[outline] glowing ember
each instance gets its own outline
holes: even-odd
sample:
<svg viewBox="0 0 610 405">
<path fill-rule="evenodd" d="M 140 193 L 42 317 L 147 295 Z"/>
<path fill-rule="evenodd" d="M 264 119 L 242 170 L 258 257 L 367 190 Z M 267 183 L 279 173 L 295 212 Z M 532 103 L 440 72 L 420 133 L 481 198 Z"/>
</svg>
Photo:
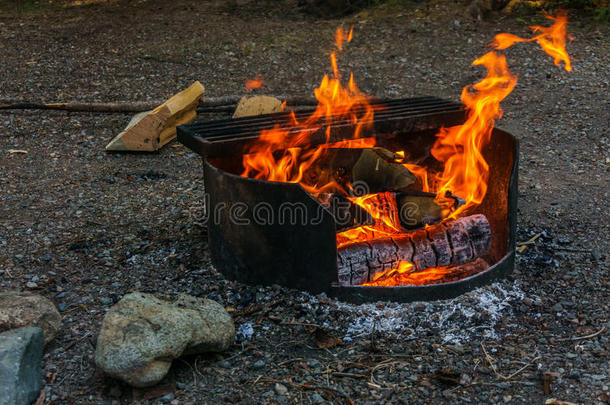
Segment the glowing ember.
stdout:
<svg viewBox="0 0 610 405">
<path fill-rule="evenodd" d="M 300 122 L 292 112 L 291 124 L 294 130 L 278 127 L 262 132 L 257 140 L 251 144 L 243 158 L 244 169 L 242 176 L 266 180 L 299 183 L 309 192 L 331 191 L 345 193 L 351 201 L 368 211 L 376 224 L 357 227 L 337 234 L 337 247 L 405 232 L 397 221 L 371 203 L 374 193 L 355 197 L 350 195 L 351 185 L 343 186 L 332 182 L 311 186 L 303 183 L 303 176 L 327 148 L 374 147 L 374 138 L 362 139 L 363 129 L 372 124 L 375 110 L 381 108 L 372 106 L 369 98 L 358 89 L 351 73 L 346 87 L 341 84 L 336 51 L 330 54 L 333 76 L 325 75 L 319 87 L 313 91 L 319 103 L 313 114 Z M 401 162 L 418 180 L 418 190 L 435 193 L 438 205 L 447 206 L 447 195 L 457 195 L 466 202 L 456 209 L 446 211 L 445 219 L 459 217 L 481 203 L 486 195 L 489 167 L 481 152 L 490 140 L 495 121 L 502 116 L 501 102 L 511 93 L 517 82 L 517 77 L 509 71 L 505 56 L 494 50 L 473 61 L 473 65 L 486 67 L 487 76 L 479 82 L 463 89 L 461 99 L 467 109 L 467 119 L 463 125 L 441 129 L 430 152 L 433 157 L 443 164 L 442 172 L 432 172 L 427 168 L 407 162 Z M 551 27 L 531 27 L 537 35 L 528 39 L 509 34 L 496 34 L 493 45 L 496 50 L 506 49 L 518 42 L 538 42 L 544 51 L 553 57 L 556 66 L 563 62 L 566 70 L 571 71 L 570 59 L 565 49 L 567 16 L 560 13 L 557 17 L 547 17 L 555 22 Z M 401 262 L 398 268 L 387 270 L 365 285 L 422 285 L 444 278 L 453 270 L 447 267 L 431 268 L 415 273 L 410 262 Z M 333 121 L 349 121 L 354 127 L 352 139 L 332 144 L 328 142 Z M 335 41 L 338 51 L 342 51 L 345 44 L 352 40 L 353 30 L 347 32 L 339 27 L 335 33 Z M 310 144 L 310 136 L 316 131 L 325 131 L 327 143 L 315 146 Z M 398 155 L 404 157 L 404 151 L 397 151 Z"/>
<path fill-rule="evenodd" d="M 252 91 L 254 89 L 262 87 L 264 84 L 261 76 L 257 76 L 253 79 L 249 79 L 245 81 L 245 85 L 248 92 Z"/>
</svg>

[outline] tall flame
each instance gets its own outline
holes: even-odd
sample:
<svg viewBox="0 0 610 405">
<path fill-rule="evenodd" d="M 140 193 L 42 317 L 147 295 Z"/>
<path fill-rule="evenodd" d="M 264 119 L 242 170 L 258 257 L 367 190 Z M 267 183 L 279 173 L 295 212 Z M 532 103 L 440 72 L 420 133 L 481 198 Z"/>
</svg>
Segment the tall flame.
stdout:
<svg viewBox="0 0 610 405">
<path fill-rule="evenodd" d="M 441 186 L 436 190 L 438 198 L 443 198 L 447 191 L 456 194 L 467 202 L 450 215 L 454 218 L 474 205 L 480 204 L 486 194 L 489 171 L 489 167 L 481 152 L 483 146 L 489 142 L 495 121 L 501 117 L 502 113 L 500 102 L 511 93 L 517 82 L 517 78 L 508 69 L 505 56 L 494 52 L 490 52 L 474 61 L 472 65 L 483 65 L 487 70 L 487 76 L 482 80 L 474 85 L 465 87 L 462 92 L 462 102 L 467 106 L 468 114 L 466 122 L 462 125 L 444 129 L 439 132 L 437 140 L 431 150 L 431 154 L 439 161 L 444 163 L 444 168 L 442 173 L 436 176 L 436 183 Z"/>
<path fill-rule="evenodd" d="M 308 192 L 321 192 L 329 190 L 343 190 L 337 183 L 309 186 L 302 183 L 304 174 L 327 148 L 334 147 L 350 148 L 375 146 L 374 138 L 361 139 L 362 129 L 372 124 L 375 109 L 379 108 L 371 105 L 370 100 L 356 85 L 351 73 L 346 87 L 341 84 L 336 52 L 330 54 L 333 77 L 324 76 L 319 87 L 313 91 L 318 102 L 317 109 L 308 117 L 300 122 L 292 111 L 290 118 L 290 126 L 299 128 L 298 135 L 293 135 L 290 129 L 277 127 L 262 131 L 260 136 L 249 148 L 243 158 L 244 170 L 242 176 L 273 181 L 300 183 Z M 333 144 L 329 144 L 332 125 L 335 120 L 348 121 L 354 126 L 352 139 Z M 341 51 L 345 42 L 350 42 L 353 37 L 353 27 L 348 33 L 339 27 L 335 34 L 336 48 Z M 310 145 L 310 135 L 323 129 L 328 143 L 317 146 Z"/>
<path fill-rule="evenodd" d="M 555 22 L 551 27 L 533 26 L 530 27 L 533 32 L 540 32 L 540 34 L 528 39 L 525 39 L 512 34 L 502 33 L 495 36 L 492 45 L 495 49 L 501 50 L 506 49 L 518 42 L 530 42 L 537 41 L 544 51 L 554 59 L 554 62 L 558 67 L 562 61 L 567 72 L 572 70 L 570 58 L 566 51 L 566 38 L 573 39 L 567 32 L 567 15 L 564 11 L 560 11 L 556 17 L 550 16 L 545 17 Z"/>
<path fill-rule="evenodd" d="M 481 151 L 490 140 L 495 123 L 502 115 L 501 103 L 515 88 L 518 78 L 509 71 L 505 56 L 496 51 L 506 49 L 518 42 L 537 42 L 558 66 L 563 62 L 565 70 L 570 71 L 572 67 L 565 47 L 568 36 L 566 30 L 567 18 L 564 12 L 548 19 L 555 21 L 551 27 L 531 26 L 536 36 L 526 39 L 510 34 L 495 35 L 493 46 L 495 50 L 487 53 L 474 61 L 473 65 L 486 67 L 487 76 L 477 83 L 465 87 L 460 96 L 467 110 L 467 119 L 463 125 L 441 129 L 431 150 L 431 155 L 444 165 L 441 172 L 432 172 L 428 168 L 407 162 L 403 163 L 408 170 L 416 176 L 421 190 L 435 193 L 441 205 L 448 195 L 455 195 L 466 201 L 459 208 L 447 214 L 447 218 L 456 218 L 483 201 L 487 191 L 489 167 Z M 278 127 L 263 131 L 258 139 L 251 145 L 243 158 L 244 176 L 267 180 L 300 183 L 308 192 L 318 192 L 327 190 L 347 192 L 334 182 L 309 186 L 303 183 L 304 174 L 328 147 L 371 147 L 375 145 L 374 138 L 362 139 L 363 129 L 372 124 L 375 110 L 380 107 L 371 105 L 369 98 L 358 89 L 351 73 L 346 87 L 341 83 L 336 51 L 330 54 L 332 77 L 325 75 L 319 87 L 313 91 L 319 103 L 316 109 L 309 117 L 299 121 L 292 112 L 290 123 L 296 135 L 291 133 L 291 129 Z M 337 234 L 337 247 L 404 232 L 397 223 L 375 207 L 371 194 L 358 197 L 348 197 L 352 202 L 369 211 L 376 224 L 358 227 Z M 445 277 L 451 270 L 446 267 L 426 269 L 415 274 L 411 262 L 401 262 L 397 267 L 380 274 L 367 285 L 388 285 L 425 284 Z M 333 144 L 329 144 L 332 125 L 335 120 L 350 121 L 354 128 L 352 139 Z M 338 52 L 353 38 L 353 28 L 348 33 L 339 27 L 334 34 Z M 327 143 L 315 146 L 310 143 L 310 135 L 320 130 L 324 131 Z M 398 155 L 406 156 L 401 150 Z"/>
</svg>

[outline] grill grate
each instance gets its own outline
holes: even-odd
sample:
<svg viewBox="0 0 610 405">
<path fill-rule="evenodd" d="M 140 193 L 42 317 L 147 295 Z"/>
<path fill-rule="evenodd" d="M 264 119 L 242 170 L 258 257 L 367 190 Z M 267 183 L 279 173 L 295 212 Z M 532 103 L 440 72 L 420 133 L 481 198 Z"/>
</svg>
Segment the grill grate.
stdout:
<svg viewBox="0 0 610 405">
<path fill-rule="evenodd" d="M 312 129 L 291 125 L 290 112 L 282 112 L 272 114 L 189 124 L 178 127 L 178 140 L 202 156 L 218 157 L 243 153 L 245 145 L 257 138 L 261 131 L 278 127 L 290 130 L 290 136 L 298 136 Z M 388 100 L 378 100 L 371 103 L 375 111 L 375 117 L 370 126 L 363 131 L 363 137 L 401 132 L 412 132 L 460 124 L 465 120 L 465 110 L 462 104 L 433 97 L 419 97 L 419 98 Z M 311 133 L 308 140 L 309 145 L 348 139 L 353 136 L 353 123 L 338 116 L 333 116 L 329 140 L 326 135 L 326 124 L 321 120 L 319 129 Z M 304 120 L 314 112 L 315 108 L 310 108 L 293 113 L 298 121 Z M 357 114 L 364 112 L 364 108 L 356 108 L 352 111 Z"/>
</svg>

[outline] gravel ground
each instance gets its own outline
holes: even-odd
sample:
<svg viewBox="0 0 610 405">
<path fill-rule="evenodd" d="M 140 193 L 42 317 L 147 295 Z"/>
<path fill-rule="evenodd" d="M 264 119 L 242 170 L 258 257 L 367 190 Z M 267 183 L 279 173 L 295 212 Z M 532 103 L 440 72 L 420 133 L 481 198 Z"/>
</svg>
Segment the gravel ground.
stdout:
<svg viewBox="0 0 610 405">
<path fill-rule="evenodd" d="M 62 331 L 45 352 L 43 403 L 146 403 L 543 403 L 548 397 L 579 403 L 608 403 L 610 396 L 609 360 L 608 214 L 610 29 L 583 16 L 573 16 L 570 29 L 576 40 L 568 45 L 575 67 L 570 74 L 556 67 L 535 45 L 521 44 L 508 51 L 509 64 L 520 77 L 516 90 L 505 102 L 505 114 L 500 125 L 513 131 L 521 140 L 519 241 L 541 233 L 541 237 L 518 257 L 518 267 L 511 278 L 448 301 L 405 304 L 380 303 L 356 306 L 275 286 L 262 288 L 227 281 L 210 265 L 204 229 L 190 221 L 203 192 L 200 159 L 178 143 L 170 145 L 157 154 L 106 154 L 102 148 L 128 121 L 129 115 L 25 111 L 0 112 L 0 289 L 33 289 L 54 301 L 63 315 Z M 309 95 L 327 70 L 333 30 L 338 24 L 355 25 L 355 38 L 339 61 L 346 71 L 352 69 L 362 90 L 383 97 L 434 95 L 458 99 L 462 87 L 481 78 L 481 69 L 469 66 L 498 31 L 527 35 L 527 27 L 512 17 L 498 15 L 477 23 L 453 2 L 439 1 L 406 7 L 378 8 L 339 20 L 315 20 L 293 8 L 296 1 L 243 1 L 233 10 L 222 1 L 156 0 L 37 11 L 22 15 L 0 14 L 0 101 L 130 101 L 163 99 L 198 79 L 206 86 L 208 97 L 244 93 L 243 80 L 262 74 L 269 94 Z M 104 313 L 126 293 L 134 290 L 171 293 L 180 292 L 211 298 L 231 308 L 239 331 L 235 345 L 223 355 L 188 357 L 176 362 L 163 384 L 150 390 L 134 390 L 96 372 L 93 362 L 95 341 Z M 304 324 L 318 324 L 343 343 L 329 349 L 318 349 L 316 339 L 335 340 Z M 25 149 L 28 154 L 10 154 L 9 149 Z"/>
</svg>

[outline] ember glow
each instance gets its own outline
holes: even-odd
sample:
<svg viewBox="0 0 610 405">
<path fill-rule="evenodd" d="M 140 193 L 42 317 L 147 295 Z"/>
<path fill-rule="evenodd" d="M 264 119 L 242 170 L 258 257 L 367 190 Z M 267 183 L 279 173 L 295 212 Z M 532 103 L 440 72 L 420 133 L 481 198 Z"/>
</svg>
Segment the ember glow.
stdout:
<svg viewBox="0 0 610 405">
<path fill-rule="evenodd" d="M 258 140 L 252 143 L 243 158 L 244 169 L 242 176 L 266 180 L 299 183 L 311 194 L 327 191 L 344 193 L 349 200 L 368 211 L 376 224 L 360 226 L 337 234 L 337 247 L 387 236 L 397 235 L 405 232 L 394 217 L 376 209 L 372 203 L 374 194 L 355 196 L 350 194 L 350 188 L 331 182 L 312 186 L 303 183 L 303 175 L 316 161 L 326 149 L 334 147 L 357 148 L 376 146 L 374 138 L 362 139 L 363 129 L 371 125 L 378 106 L 371 105 L 370 98 L 358 89 L 351 73 L 346 86 L 341 83 L 336 51 L 330 54 L 332 77 L 325 75 L 319 87 L 313 91 L 319 104 L 312 115 L 300 122 L 292 112 L 290 128 L 275 128 L 262 132 Z M 556 17 L 547 17 L 555 23 L 549 27 L 531 27 L 537 35 L 527 40 L 508 33 L 495 35 L 492 51 L 475 60 L 472 65 L 485 67 L 488 73 L 484 79 L 463 89 L 461 99 L 467 110 L 467 119 L 462 125 L 441 129 L 430 152 L 433 157 L 444 165 L 441 172 L 435 172 L 407 161 L 401 162 L 418 179 L 419 191 L 436 193 L 438 205 L 447 206 L 447 193 L 460 197 L 466 202 L 455 209 L 443 211 L 444 219 L 455 218 L 463 215 L 482 202 L 486 194 L 489 168 L 481 152 L 490 140 L 495 123 L 502 115 L 501 103 L 515 88 L 518 78 L 509 71 L 505 56 L 496 51 L 506 49 L 518 42 L 538 42 L 542 49 L 553 58 L 556 65 L 563 63 L 566 70 L 571 71 L 570 59 L 565 49 L 567 16 L 560 14 Z M 365 285 L 387 286 L 428 284 L 444 278 L 451 270 L 447 267 L 429 268 L 415 273 L 412 263 L 402 261 L 398 267 L 385 271 Z M 349 121 L 354 127 L 352 139 L 336 143 L 329 143 L 333 121 Z M 339 27 L 335 33 L 336 50 L 340 51 L 353 39 L 353 30 L 347 31 Z M 321 131 L 326 135 L 326 143 L 314 145 L 310 142 L 310 136 Z M 394 151 L 404 157 L 404 151 Z"/>
<path fill-rule="evenodd" d="M 254 89 L 262 87 L 264 84 L 261 76 L 259 75 L 253 79 L 249 79 L 245 81 L 245 86 L 248 92 L 250 92 Z"/>
</svg>

